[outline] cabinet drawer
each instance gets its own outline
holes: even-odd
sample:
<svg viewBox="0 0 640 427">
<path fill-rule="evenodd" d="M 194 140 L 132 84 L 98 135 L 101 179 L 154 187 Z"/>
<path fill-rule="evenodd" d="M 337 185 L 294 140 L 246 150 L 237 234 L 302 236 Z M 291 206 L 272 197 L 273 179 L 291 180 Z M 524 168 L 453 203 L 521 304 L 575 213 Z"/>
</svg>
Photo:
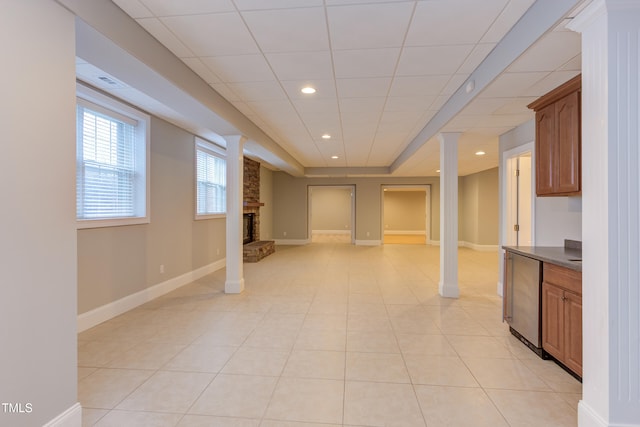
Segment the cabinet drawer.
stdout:
<svg viewBox="0 0 640 427">
<path fill-rule="evenodd" d="M 582 273 L 580 272 L 569 269 L 552 264 L 544 263 L 543 266 L 543 281 L 557 286 L 580 295 L 582 294 Z"/>
</svg>

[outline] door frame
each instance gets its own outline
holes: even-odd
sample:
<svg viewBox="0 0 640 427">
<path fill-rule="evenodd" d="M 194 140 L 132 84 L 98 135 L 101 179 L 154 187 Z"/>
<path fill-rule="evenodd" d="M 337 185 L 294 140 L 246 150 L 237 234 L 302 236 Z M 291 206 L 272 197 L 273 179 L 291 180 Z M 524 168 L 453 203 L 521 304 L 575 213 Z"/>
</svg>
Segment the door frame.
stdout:
<svg viewBox="0 0 640 427">
<path fill-rule="evenodd" d="M 535 153 L 535 143 L 532 141 L 527 143 L 503 152 L 502 157 L 500 182 L 501 182 L 500 196 L 501 200 L 501 208 L 500 213 L 501 217 L 500 230 L 500 247 L 506 244 L 506 236 L 508 223 L 507 218 L 510 198 L 509 190 L 513 177 L 509 174 L 508 161 L 527 153 L 531 154 L 531 227 L 531 244 L 535 246 L 535 219 L 536 197 L 535 184 L 536 180 Z M 499 265 L 499 280 L 497 284 L 497 295 L 503 296 L 504 270 L 504 250 L 500 248 Z"/>
<path fill-rule="evenodd" d="M 381 226 L 381 242 L 384 246 L 384 191 L 390 189 L 405 189 L 419 191 L 425 191 L 425 245 L 431 244 L 430 240 L 431 236 L 430 224 L 431 220 L 431 184 L 417 184 L 415 185 L 400 184 L 396 185 L 381 185 L 381 201 L 380 205 L 381 211 L 380 215 L 381 221 L 380 228 Z"/>
<path fill-rule="evenodd" d="M 351 190 L 350 205 L 350 243 L 355 245 L 355 238 L 356 216 L 355 209 L 356 187 L 355 185 L 307 185 L 307 196 L 308 204 L 307 209 L 308 215 L 307 219 L 308 229 L 307 237 L 309 242 L 313 242 L 312 229 L 312 206 L 313 208 L 312 194 L 313 188 L 347 189 Z"/>
</svg>

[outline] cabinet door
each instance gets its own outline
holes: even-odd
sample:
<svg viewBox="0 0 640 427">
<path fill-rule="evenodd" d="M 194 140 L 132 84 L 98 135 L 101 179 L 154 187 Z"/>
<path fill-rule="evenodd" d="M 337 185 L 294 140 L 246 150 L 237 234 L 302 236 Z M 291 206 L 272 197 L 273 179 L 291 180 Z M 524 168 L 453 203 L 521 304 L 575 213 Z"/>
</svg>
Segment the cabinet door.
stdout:
<svg viewBox="0 0 640 427">
<path fill-rule="evenodd" d="M 564 317 L 563 290 L 544 281 L 542 287 L 542 345 L 544 350 L 559 360 L 563 360 L 564 356 L 564 342 L 565 338 L 564 325 Z"/>
<path fill-rule="evenodd" d="M 580 143 L 580 92 L 574 92 L 555 103 L 557 146 L 556 171 L 556 181 L 554 187 L 554 191 L 558 193 L 576 193 L 580 191 L 581 175 L 580 166 L 581 162 Z"/>
<path fill-rule="evenodd" d="M 556 156 L 555 152 L 556 127 L 555 104 L 552 104 L 536 112 L 536 192 L 538 196 L 551 194 L 554 193 L 554 159 Z"/>
<path fill-rule="evenodd" d="M 582 303 L 581 296 L 565 290 L 564 295 L 564 315 L 565 329 L 564 364 L 578 375 L 582 377 Z"/>
</svg>

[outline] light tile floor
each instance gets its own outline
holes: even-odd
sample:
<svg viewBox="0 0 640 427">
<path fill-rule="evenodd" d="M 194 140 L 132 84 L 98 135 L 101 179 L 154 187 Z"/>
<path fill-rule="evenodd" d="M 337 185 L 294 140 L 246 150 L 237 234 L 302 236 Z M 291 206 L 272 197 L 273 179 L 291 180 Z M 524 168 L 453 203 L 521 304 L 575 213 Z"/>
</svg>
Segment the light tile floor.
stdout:
<svg viewBox="0 0 640 427">
<path fill-rule="evenodd" d="M 79 399 L 83 407 L 84 426 L 226 426 L 235 427 L 374 426 L 420 427 L 509 426 L 575 426 L 577 403 L 581 395 L 581 384 L 550 361 L 541 360 L 509 334 L 507 326 L 501 322 L 501 299 L 496 295 L 497 253 L 459 250 L 461 298 L 441 299 L 437 289 L 439 248 L 427 246 L 405 245 L 362 247 L 333 243 L 315 243 L 302 247 L 279 246 L 276 253 L 256 264 L 245 264 L 246 291 L 240 295 L 224 295 L 224 270 L 214 273 L 79 335 Z"/>
</svg>

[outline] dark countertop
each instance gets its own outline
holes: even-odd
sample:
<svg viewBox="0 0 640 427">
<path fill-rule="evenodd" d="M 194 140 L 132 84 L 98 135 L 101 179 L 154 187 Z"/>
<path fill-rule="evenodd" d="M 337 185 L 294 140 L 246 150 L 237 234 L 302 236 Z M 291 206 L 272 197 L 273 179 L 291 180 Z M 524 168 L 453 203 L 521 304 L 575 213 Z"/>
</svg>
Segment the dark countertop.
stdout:
<svg viewBox="0 0 640 427">
<path fill-rule="evenodd" d="M 510 252 L 515 253 L 545 262 L 551 263 L 577 271 L 582 271 L 582 251 L 583 250 L 563 247 L 551 247 L 529 246 L 503 246 L 503 249 Z"/>
</svg>

